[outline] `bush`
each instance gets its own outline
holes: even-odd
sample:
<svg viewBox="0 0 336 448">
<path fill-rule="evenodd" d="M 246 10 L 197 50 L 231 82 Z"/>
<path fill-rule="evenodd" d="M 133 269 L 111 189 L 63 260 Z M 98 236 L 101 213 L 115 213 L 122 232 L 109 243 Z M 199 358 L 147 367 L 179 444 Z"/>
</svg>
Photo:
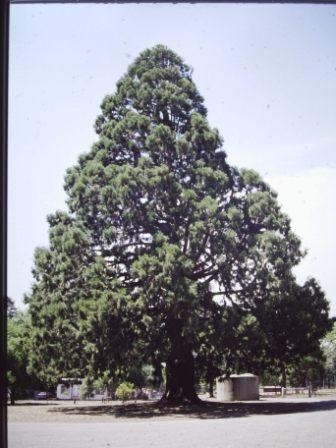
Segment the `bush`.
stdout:
<svg viewBox="0 0 336 448">
<path fill-rule="evenodd" d="M 134 391 L 134 386 L 132 383 L 126 382 L 122 382 L 117 388 L 115 394 L 116 398 L 123 401 L 131 399 L 133 395 Z"/>
<path fill-rule="evenodd" d="M 80 397 L 83 401 L 83 399 L 88 399 L 93 391 L 93 384 L 92 379 L 87 377 L 87 378 L 84 379 L 80 387 Z"/>
</svg>

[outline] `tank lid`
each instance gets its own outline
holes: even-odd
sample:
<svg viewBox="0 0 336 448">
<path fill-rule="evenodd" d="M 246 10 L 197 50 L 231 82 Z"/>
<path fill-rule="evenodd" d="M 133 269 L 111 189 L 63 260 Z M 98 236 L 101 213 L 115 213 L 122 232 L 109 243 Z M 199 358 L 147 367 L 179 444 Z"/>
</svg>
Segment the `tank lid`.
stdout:
<svg viewBox="0 0 336 448">
<path fill-rule="evenodd" d="M 229 376 L 232 377 L 236 377 L 234 378 L 241 377 L 256 377 L 258 376 L 250 373 L 245 373 L 243 374 L 233 374 Z"/>
</svg>

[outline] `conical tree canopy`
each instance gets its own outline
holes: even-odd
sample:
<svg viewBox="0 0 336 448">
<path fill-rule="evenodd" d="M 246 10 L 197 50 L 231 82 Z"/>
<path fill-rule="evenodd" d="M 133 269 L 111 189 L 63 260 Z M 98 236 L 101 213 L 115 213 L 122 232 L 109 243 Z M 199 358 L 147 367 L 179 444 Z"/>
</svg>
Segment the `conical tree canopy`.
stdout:
<svg viewBox="0 0 336 448">
<path fill-rule="evenodd" d="M 242 310 L 250 308 L 258 290 L 265 289 L 272 279 L 287 275 L 301 257 L 299 240 L 291 233 L 289 218 L 280 211 L 275 194 L 256 172 L 229 167 L 218 131 L 208 124 L 203 100 L 191 78 L 192 70 L 173 52 L 161 44 L 141 53 L 118 83 L 115 93 L 104 98 L 96 125 L 98 139 L 89 152 L 81 156 L 77 165 L 67 171 L 65 184 L 68 200 L 70 227 L 67 223 L 62 229 L 71 239 L 84 242 L 73 254 L 65 243 L 60 249 L 60 236 L 55 235 L 55 226 L 51 226 L 51 245 L 42 261 L 37 260 L 37 283 L 30 299 L 32 308 L 41 307 L 41 293 L 53 304 L 61 289 L 41 281 L 41 271 L 47 271 L 48 258 L 58 251 L 82 266 L 74 271 L 70 261 L 66 268 L 70 277 L 64 285 L 63 297 L 73 296 L 78 319 L 71 327 L 81 341 L 87 365 L 95 365 L 94 372 L 107 370 L 111 376 L 126 371 L 131 359 L 143 359 L 157 367 L 165 362 L 167 369 L 166 399 L 195 399 L 194 382 L 194 358 L 204 349 L 218 352 L 220 344 L 228 343 L 220 332 L 234 305 Z M 51 265 L 46 275 L 54 278 L 57 266 Z M 209 338 L 210 329 L 217 338 Z"/>
</svg>

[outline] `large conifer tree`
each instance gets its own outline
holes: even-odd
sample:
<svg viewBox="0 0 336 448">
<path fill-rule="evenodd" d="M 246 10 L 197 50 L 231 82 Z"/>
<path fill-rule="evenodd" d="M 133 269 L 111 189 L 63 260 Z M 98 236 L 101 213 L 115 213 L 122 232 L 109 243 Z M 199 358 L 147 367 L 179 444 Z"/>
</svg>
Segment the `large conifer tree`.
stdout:
<svg viewBox="0 0 336 448">
<path fill-rule="evenodd" d="M 191 78 L 192 71 L 172 50 L 160 45 L 141 53 L 118 83 L 115 93 L 104 98 L 96 125 L 98 140 L 89 152 L 81 156 L 77 165 L 67 171 L 65 189 L 68 195 L 68 213 L 59 213 L 49 218 L 51 226 L 50 248 L 37 251 L 35 267 L 36 282 L 29 300 L 35 331 L 35 363 L 51 375 L 81 374 L 90 365 L 96 373 L 107 372 L 117 380 L 135 359 L 150 361 L 159 372 L 161 363 L 166 365 L 166 400 L 197 400 L 194 385 L 194 360 L 208 359 L 207 354 L 216 348 L 216 336 L 224 343 L 223 332 L 231 309 L 248 310 L 257 291 L 265 290 L 270 277 L 285 275 L 301 258 L 300 242 L 291 232 L 289 219 L 280 211 L 275 194 L 255 172 L 236 168 L 228 165 L 219 133 L 208 124 L 203 100 Z M 69 352 L 62 354 L 62 342 L 66 339 Z"/>
</svg>

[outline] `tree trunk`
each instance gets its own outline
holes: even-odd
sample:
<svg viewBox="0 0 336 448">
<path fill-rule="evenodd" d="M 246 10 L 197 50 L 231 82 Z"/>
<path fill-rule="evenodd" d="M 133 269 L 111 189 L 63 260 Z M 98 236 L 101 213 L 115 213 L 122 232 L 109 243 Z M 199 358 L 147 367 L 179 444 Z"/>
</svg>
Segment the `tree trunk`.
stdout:
<svg viewBox="0 0 336 448">
<path fill-rule="evenodd" d="M 167 361 L 166 366 L 166 390 L 160 402 L 175 403 L 181 403 L 185 402 L 190 403 L 200 403 L 202 402 L 198 397 L 195 390 L 194 381 L 194 360 L 190 351 L 184 351 L 184 353 L 172 354 Z"/>
<path fill-rule="evenodd" d="M 209 397 L 212 398 L 214 397 L 214 380 L 212 376 L 211 377 L 209 380 Z"/>
<path fill-rule="evenodd" d="M 11 405 L 15 405 L 15 398 L 14 387 L 12 387 L 10 393 L 10 403 Z"/>
<path fill-rule="evenodd" d="M 285 389 L 287 380 L 286 373 L 286 368 L 284 363 L 282 363 L 281 366 L 281 387 L 284 387 Z"/>
</svg>

